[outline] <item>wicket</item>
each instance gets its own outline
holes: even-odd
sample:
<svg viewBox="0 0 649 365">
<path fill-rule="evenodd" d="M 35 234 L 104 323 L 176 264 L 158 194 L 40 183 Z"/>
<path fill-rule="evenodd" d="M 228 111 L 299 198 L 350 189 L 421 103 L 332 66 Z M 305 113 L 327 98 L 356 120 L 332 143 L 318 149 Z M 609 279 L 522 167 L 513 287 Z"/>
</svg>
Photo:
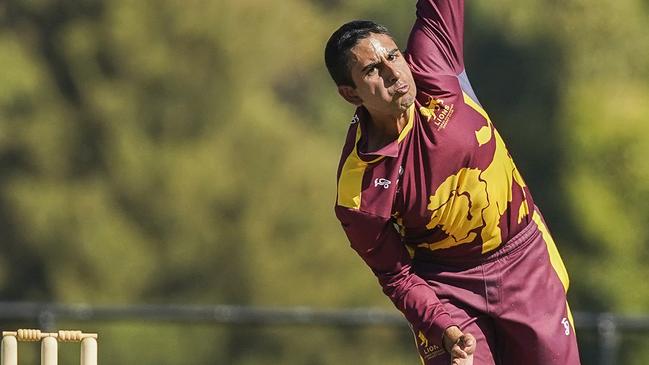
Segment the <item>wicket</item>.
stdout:
<svg viewBox="0 0 649 365">
<path fill-rule="evenodd" d="M 27 342 L 36 342 L 41 341 L 41 365 L 57 365 L 58 361 L 58 342 L 81 342 L 80 365 L 97 365 L 97 340 L 98 335 L 95 333 L 83 333 L 80 331 L 61 330 L 53 333 L 49 333 L 34 329 L 20 329 L 16 331 L 2 331 L 1 357 L 1 361 L 0 365 L 18 365 L 18 341 Z"/>
</svg>

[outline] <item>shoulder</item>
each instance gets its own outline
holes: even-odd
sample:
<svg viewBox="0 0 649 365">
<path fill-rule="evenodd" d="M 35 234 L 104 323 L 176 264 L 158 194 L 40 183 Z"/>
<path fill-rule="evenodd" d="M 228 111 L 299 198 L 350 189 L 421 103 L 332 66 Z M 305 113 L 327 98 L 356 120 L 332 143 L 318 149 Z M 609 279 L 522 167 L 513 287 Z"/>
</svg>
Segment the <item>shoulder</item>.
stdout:
<svg viewBox="0 0 649 365">
<path fill-rule="evenodd" d="M 359 107 L 351 119 L 342 149 L 339 163 L 337 175 L 338 179 L 339 179 L 346 160 L 347 160 L 350 155 L 354 153 L 360 131 L 360 119 L 362 115 L 361 109 Z"/>
<path fill-rule="evenodd" d="M 420 58 L 406 52 L 404 56 L 408 64 L 417 88 L 418 94 L 417 100 L 423 101 L 418 95 L 422 93 L 436 97 L 440 96 L 454 94 L 458 92 L 461 88 L 459 77 L 462 71 L 451 70 L 440 67 L 431 67 L 428 63 Z"/>
</svg>

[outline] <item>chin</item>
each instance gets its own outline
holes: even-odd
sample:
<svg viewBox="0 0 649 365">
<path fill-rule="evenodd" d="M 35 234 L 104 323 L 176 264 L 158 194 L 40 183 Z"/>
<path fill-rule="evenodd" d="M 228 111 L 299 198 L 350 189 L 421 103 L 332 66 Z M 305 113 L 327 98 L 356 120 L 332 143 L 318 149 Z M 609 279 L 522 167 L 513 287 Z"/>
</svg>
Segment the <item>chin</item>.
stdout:
<svg viewBox="0 0 649 365">
<path fill-rule="evenodd" d="M 404 95 L 399 102 L 401 108 L 405 109 L 404 110 L 409 108 L 410 106 L 414 104 L 415 100 L 415 97 L 413 96 L 408 95 Z"/>
</svg>

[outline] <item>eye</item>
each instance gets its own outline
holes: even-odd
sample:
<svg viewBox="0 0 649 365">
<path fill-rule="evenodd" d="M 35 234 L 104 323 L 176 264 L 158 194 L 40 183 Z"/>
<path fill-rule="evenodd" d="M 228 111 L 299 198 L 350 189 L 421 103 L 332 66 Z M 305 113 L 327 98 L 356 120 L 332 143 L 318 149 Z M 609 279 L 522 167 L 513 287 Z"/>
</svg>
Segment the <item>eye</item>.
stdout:
<svg viewBox="0 0 649 365">
<path fill-rule="evenodd" d="M 375 66 L 371 67 L 367 72 L 368 77 L 370 75 L 376 74 L 378 72 L 378 68 Z"/>
<path fill-rule="evenodd" d="M 389 61 L 393 61 L 395 60 L 399 57 L 399 53 L 397 52 L 393 52 L 395 53 L 391 53 L 387 56 L 387 60 Z"/>
</svg>

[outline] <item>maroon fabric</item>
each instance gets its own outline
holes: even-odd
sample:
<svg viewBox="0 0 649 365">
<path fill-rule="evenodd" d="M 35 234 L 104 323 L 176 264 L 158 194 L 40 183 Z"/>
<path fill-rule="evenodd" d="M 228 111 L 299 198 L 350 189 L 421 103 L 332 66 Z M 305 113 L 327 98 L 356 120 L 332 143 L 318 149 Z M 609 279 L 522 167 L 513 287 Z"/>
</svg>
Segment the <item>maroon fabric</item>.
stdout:
<svg viewBox="0 0 649 365">
<path fill-rule="evenodd" d="M 568 321 L 569 317 L 564 287 L 551 264 L 546 244 L 536 224 L 532 223 L 483 263 L 476 265 L 459 265 L 455 263 L 415 263 L 416 271 L 433 289 L 448 312 L 461 329 L 474 335 L 478 344 L 474 360 L 474 365 L 509 364 L 542 365 L 575 365 L 580 363 L 577 348 L 576 336 Z M 451 359 L 447 353 L 430 351 L 418 341 L 418 349 L 426 365 L 448 365 Z"/>
</svg>

